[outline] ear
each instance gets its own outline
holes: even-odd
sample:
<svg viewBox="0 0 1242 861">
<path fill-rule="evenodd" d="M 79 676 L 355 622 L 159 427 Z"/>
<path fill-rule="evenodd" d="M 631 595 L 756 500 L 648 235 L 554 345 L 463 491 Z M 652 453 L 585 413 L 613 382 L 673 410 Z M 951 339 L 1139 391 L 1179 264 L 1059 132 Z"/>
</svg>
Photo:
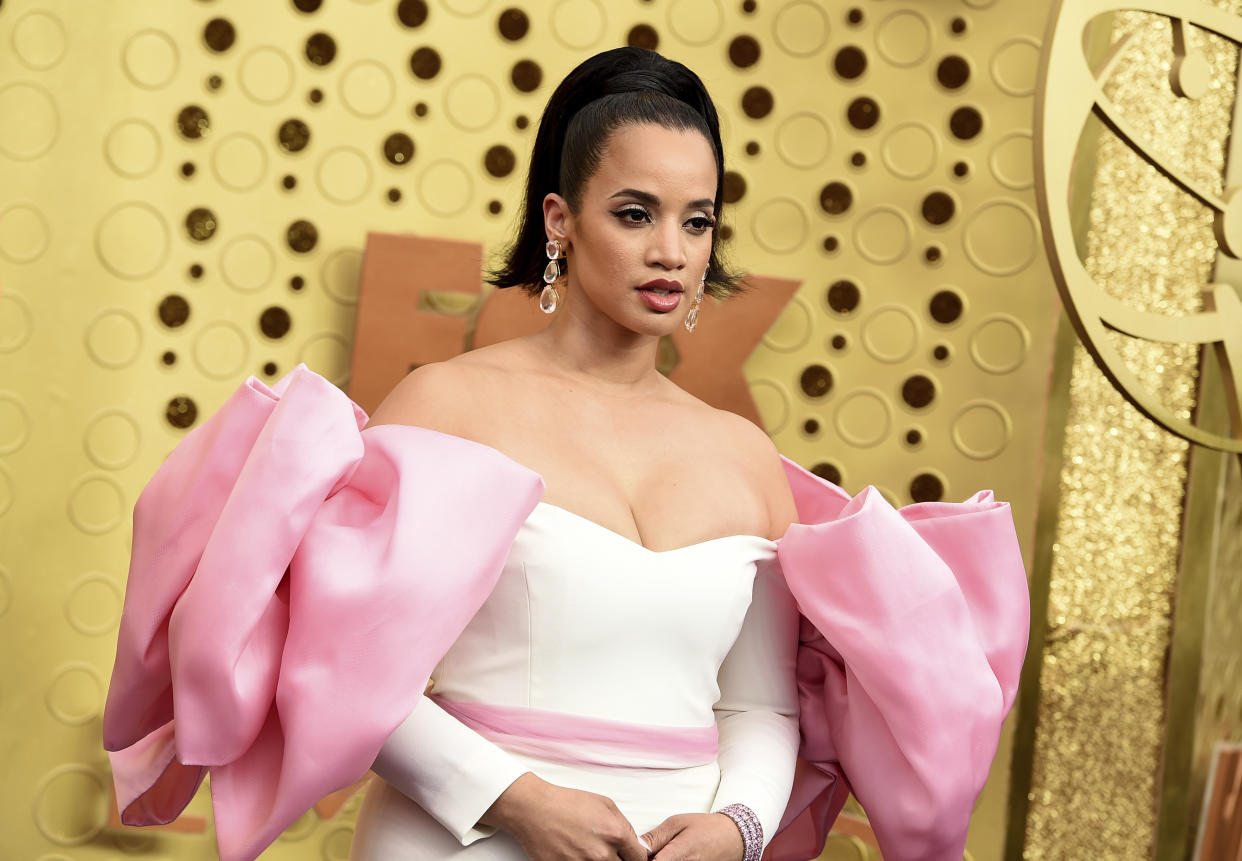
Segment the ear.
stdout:
<svg viewBox="0 0 1242 861">
<path fill-rule="evenodd" d="M 570 244 L 570 239 L 573 218 L 567 201 L 557 193 L 548 193 L 543 200 L 543 211 L 546 235 L 550 238 L 559 239 L 563 247 L 567 250 Z"/>
</svg>

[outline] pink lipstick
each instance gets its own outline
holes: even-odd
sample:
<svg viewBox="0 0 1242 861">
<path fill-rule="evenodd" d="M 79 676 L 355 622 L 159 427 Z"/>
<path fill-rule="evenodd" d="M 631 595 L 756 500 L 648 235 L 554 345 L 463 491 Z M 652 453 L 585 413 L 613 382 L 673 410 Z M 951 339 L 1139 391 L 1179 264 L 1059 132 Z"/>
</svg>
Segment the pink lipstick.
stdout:
<svg viewBox="0 0 1242 861">
<path fill-rule="evenodd" d="M 637 289 L 646 304 L 654 310 L 666 313 L 678 307 L 684 289 L 679 282 L 667 279 L 653 279 Z"/>
</svg>

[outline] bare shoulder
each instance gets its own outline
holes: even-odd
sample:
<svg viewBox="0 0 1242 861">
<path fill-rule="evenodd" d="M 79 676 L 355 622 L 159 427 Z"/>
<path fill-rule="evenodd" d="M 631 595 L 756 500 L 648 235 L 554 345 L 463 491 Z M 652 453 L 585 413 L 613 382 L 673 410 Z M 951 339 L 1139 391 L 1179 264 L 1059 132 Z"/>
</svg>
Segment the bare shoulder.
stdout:
<svg viewBox="0 0 1242 861">
<path fill-rule="evenodd" d="M 397 383 L 370 415 L 367 426 L 390 424 L 416 425 L 449 432 L 453 421 L 454 403 L 460 376 L 458 370 L 448 361 L 424 364 L 411 371 Z"/>
<path fill-rule="evenodd" d="M 769 518 L 769 537 L 777 538 L 784 534 L 789 524 L 797 520 L 796 508 L 778 449 L 767 432 L 750 420 L 728 410 L 714 409 L 724 438 L 730 441 L 731 447 L 737 452 L 744 471 L 757 481 L 767 503 Z"/>
<path fill-rule="evenodd" d="M 480 372 L 468 363 L 451 359 L 422 365 L 410 372 L 398 382 L 369 417 L 368 426 L 384 424 L 398 424 L 415 425 L 460 436 L 477 396 Z"/>
</svg>

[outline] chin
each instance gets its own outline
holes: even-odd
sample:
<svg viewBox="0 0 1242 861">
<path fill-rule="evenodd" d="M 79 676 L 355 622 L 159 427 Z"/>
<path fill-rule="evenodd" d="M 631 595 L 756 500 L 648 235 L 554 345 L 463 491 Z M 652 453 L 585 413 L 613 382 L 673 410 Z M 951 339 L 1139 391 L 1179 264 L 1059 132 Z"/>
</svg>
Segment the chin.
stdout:
<svg viewBox="0 0 1242 861">
<path fill-rule="evenodd" d="M 662 336 L 674 333 L 683 324 L 684 315 L 680 314 L 676 315 L 666 314 L 658 317 L 650 316 L 646 319 L 640 320 L 630 327 L 634 331 L 643 334 L 658 335 Z"/>
</svg>

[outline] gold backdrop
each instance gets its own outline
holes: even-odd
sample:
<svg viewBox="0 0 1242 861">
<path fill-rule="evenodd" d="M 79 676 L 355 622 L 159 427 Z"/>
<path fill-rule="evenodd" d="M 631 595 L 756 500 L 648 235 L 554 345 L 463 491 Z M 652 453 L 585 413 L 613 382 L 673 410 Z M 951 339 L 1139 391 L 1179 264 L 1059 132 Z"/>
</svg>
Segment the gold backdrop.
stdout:
<svg viewBox="0 0 1242 861">
<path fill-rule="evenodd" d="M 214 858 L 209 799 L 201 792 L 175 832 L 116 828 L 99 726 L 128 560 L 129 518 L 138 491 L 174 444 L 251 373 L 272 382 L 299 361 L 347 386 L 362 250 L 369 230 L 471 240 L 494 254 L 511 233 L 535 125 L 554 84 L 585 55 L 624 43 L 653 47 L 699 71 L 721 108 L 733 259 L 754 274 L 800 281 L 799 291 L 744 366 L 761 418 L 782 452 L 854 492 L 873 483 L 893 501 L 965 498 L 982 487 L 1009 501 L 1031 567 L 1058 305 L 1041 244 L 1033 187 L 1031 116 L 1047 4 L 1022 0 L 835 2 L 804 0 L 548 0 L 521 4 L 492 0 L 133 0 L 123 3 L 0 0 L 0 654 L 7 656 L 0 678 L 0 858 Z M 1062 833 L 1053 821 L 1085 757 L 1094 783 L 1151 808 L 1154 788 L 1109 783 L 1117 753 L 1082 750 L 1101 730 L 1083 727 L 1068 749 L 1046 721 L 1082 722 L 1067 711 L 1130 690 L 1093 687 L 1095 652 L 1078 638 L 1043 688 L 1079 694 L 1027 712 L 1045 735 L 1010 787 L 1011 726 L 973 820 L 968 852 L 979 860 L 1020 857 L 1024 835 L 1040 858 L 1130 858 L 1151 834 Z M 1058 527 L 1059 543 L 1111 541 L 1130 506 L 1164 515 L 1141 520 L 1139 532 L 1162 541 L 1138 626 L 1152 638 L 1139 713 L 1114 741 L 1151 759 L 1163 726 L 1155 684 L 1177 543 L 1183 447 L 1138 419 L 1090 418 L 1085 411 L 1110 398 L 1103 376 L 1080 359 L 1067 404 L 1083 441 L 1127 447 L 1099 466 L 1068 436 L 1066 482 L 1110 482 L 1116 470 L 1142 477 L 1124 453 L 1151 448 L 1169 482 L 1158 499 L 1074 502 Z M 345 859 L 359 797 L 307 813 L 264 857 Z M 876 858 L 863 830 L 831 838 L 826 858 Z M 1098 583 L 1062 554 L 1052 584 L 1074 596 Z M 1013 794 L 1025 797 L 1034 771 L 1030 820 L 1006 829 Z M 1102 658 L 1117 677 L 1132 672 L 1110 652 Z M 712 326 L 713 300 L 705 300 L 700 328 Z M 1126 437 L 1114 444 L 1105 425 L 1117 421 Z"/>
</svg>

